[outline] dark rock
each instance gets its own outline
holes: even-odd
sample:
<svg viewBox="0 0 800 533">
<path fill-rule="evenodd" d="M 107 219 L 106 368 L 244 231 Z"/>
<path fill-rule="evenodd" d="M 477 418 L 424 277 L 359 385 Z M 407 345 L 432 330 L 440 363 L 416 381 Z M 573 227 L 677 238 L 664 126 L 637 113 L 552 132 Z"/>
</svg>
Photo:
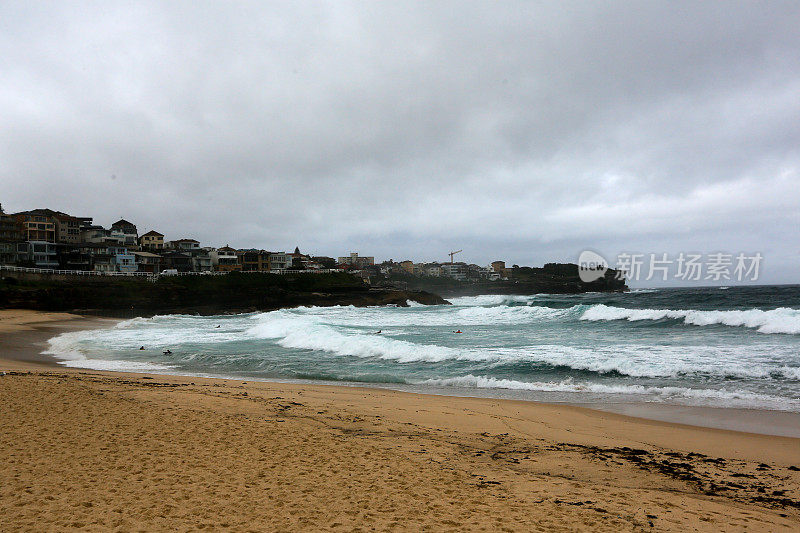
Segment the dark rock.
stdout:
<svg viewBox="0 0 800 533">
<path fill-rule="evenodd" d="M 263 273 L 233 273 L 220 276 L 183 276 L 163 277 L 154 283 L 142 278 L 124 278 L 96 276 L 87 277 L 77 276 L 68 280 L 26 281 L 11 285 L 0 283 L 0 308 L 19 308 L 49 311 L 70 311 L 76 313 L 120 317 L 148 316 L 173 313 L 207 315 L 273 310 L 287 307 L 348 305 L 359 306 L 386 305 L 408 306 L 408 300 L 428 305 L 448 305 L 447 301 L 433 293 L 417 290 L 400 290 L 393 288 L 372 288 L 364 284 L 361 279 L 347 273 L 282 275 Z"/>
</svg>

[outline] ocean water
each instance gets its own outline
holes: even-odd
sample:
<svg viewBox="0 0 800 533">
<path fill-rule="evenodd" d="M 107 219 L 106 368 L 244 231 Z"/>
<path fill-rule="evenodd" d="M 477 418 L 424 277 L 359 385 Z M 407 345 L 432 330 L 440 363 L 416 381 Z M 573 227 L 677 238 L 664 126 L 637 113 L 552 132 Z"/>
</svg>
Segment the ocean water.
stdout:
<svg viewBox="0 0 800 533">
<path fill-rule="evenodd" d="M 517 398 L 555 402 L 655 402 L 671 404 L 747 408 L 800 412 L 800 286 L 749 287 L 634 290 L 623 294 L 506 296 L 488 295 L 451 299 L 453 306 L 295 308 L 271 312 L 209 317 L 174 315 L 131 319 L 108 329 L 64 333 L 50 340 L 49 352 L 69 367 L 252 379 L 325 382 L 375 386 L 423 392 Z"/>
</svg>

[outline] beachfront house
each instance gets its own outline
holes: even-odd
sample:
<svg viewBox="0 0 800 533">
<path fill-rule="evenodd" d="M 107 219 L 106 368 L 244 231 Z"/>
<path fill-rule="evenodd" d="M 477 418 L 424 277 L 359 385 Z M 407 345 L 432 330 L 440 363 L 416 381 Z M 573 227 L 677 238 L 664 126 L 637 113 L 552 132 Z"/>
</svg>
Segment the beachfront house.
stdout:
<svg viewBox="0 0 800 533">
<path fill-rule="evenodd" d="M 91 253 L 80 244 L 75 245 L 69 244 L 57 245 L 57 254 L 59 265 L 58 269 L 65 270 L 69 270 L 88 271 L 93 270 L 93 257 Z"/>
<path fill-rule="evenodd" d="M 152 252 L 142 251 L 135 251 L 133 252 L 137 265 L 137 271 L 151 273 L 161 273 L 161 256 Z"/>
<path fill-rule="evenodd" d="M 270 252 L 269 257 L 269 271 L 275 273 L 279 273 L 290 268 L 292 260 L 291 254 L 283 252 Z"/>
<path fill-rule="evenodd" d="M 190 252 L 194 250 L 198 250 L 200 247 L 199 241 L 192 239 L 177 239 L 179 240 L 169 241 L 168 246 L 170 249 L 183 252 Z"/>
<path fill-rule="evenodd" d="M 111 225 L 111 231 L 115 237 L 119 236 L 120 243 L 128 248 L 138 246 L 138 232 L 136 226 L 132 223 L 124 219 L 121 219 Z"/>
<path fill-rule="evenodd" d="M 244 249 L 237 252 L 239 262 L 241 266 L 241 271 L 246 272 L 254 272 L 269 271 L 269 252 L 264 250 L 252 249 Z"/>
<path fill-rule="evenodd" d="M 56 269 L 59 267 L 56 244 L 52 242 L 40 241 L 25 241 L 16 244 L 16 254 L 17 262 L 23 265 L 37 268 Z"/>
<path fill-rule="evenodd" d="M 21 232 L 21 239 L 25 241 L 55 243 L 56 241 L 56 219 L 52 216 L 54 212 L 50 210 L 42 209 L 35 209 L 35 210 L 20 212 L 13 215 Z"/>
<path fill-rule="evenodd" d="M 162 254 L 162 270 L 176 270 L 179 272 L 192 272 L 192 255 L 186 252 L 174 251 L 168 251 Z"/>
<path fill-rule="evenodd" d="M 56 242 L 67 244 L 77 244 L 81 242 L 81 230 L 83 226 L 91 224 L 91 218 L 80 218 L 69 215 L 65 213 L 58 212 L 54 212 L 53 216 L 56 226 Z"/>
<path fill-rule="evenodd" d="M 152 230 L 142 235 L 139 239 L 139 244 L 142 250 L 157 253 L 164 249 L 164 235 Z"/>
<path fill-rule="evenodd" d="M 81 243 L 92 243 L 94 244 L 105 243 L 108 235 L 108 230 L 98 225 L 86 225 L 81 228 Z"/>
<path fill-rule="evenodd" d="M 195 272 L 209 272 L 213 271 L 213 261 L 211 255 L 211 253 L 216 250 L 212 247 L 207 247 L 194 250 L 190 252 L 192 259 L 192 270 Z"/>
<path fill-rule="evenodd" d="M 109 253 L 113 258 L 114 271 L 130 273 L 137 271 L 137 265 L 135 256 L 124 246 L 109 246 L 108 249 Z"/>
<path fill-rule="evenodd" d="M 226 246 L 213 250 L 209 253 L 213 270 L 222 272 L 241 271 L 242 269 L 236 250 L 227 245 Z"/>
<path fill-rule="evenodd" d="M 1 205 L 0 208 L 0 264 L 12 264 L 16 262 L 16 244 L 21 238 L 21 234 L 19 230 L 14 217 L 3 212 Z"/>
</svg>

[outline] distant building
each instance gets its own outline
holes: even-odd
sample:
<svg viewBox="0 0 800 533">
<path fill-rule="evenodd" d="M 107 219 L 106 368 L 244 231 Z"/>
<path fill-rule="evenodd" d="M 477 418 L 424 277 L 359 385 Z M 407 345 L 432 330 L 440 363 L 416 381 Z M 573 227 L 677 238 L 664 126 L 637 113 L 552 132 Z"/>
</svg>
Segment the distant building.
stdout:
<svg viewBox="0 0 800 533">
<path fill-rule="evenodd" d="M 16 243 L 16 259 L 18 263 L 38 268 L 54 269 L 58 269 L 59 265 L 56 244 L 52 242 L 30 240 L 23 242 Z"/>
<path fill-rule="evenodd" d="M 467 279 L 467 265 L 464 263 L 458 262 L 460 263 L 446 263 L 441 265 L 441 270 L 444 275 L 460 281 L 463 281 Z"/>
<path fill-rule="evenodd" d="M 93 256 L 93 270 L 100 272 L 111 272 L 116 271 L 116 265 L 115 256 L 109 253 L 98 253 Z"/>
<path fill-rule="evenodd" d="M 164 249 L 164 235 L 156 231 L 152 230 L 139 237 L 139 244 L 142 249 L 152 252 L 157 252 Z"/>
<path fill-rule="evenodd" d="M 136 225 L 124 219 L 121 219 L 111 225 L 111 229 L 119 230 L 123 233 L 128 234 L 138 235 L 138 233 Z"/>
<path fill-rule="evenodd" d="M 107 236 L 109 235 L 109 231 L 98 225 L 86 225 L 81 228 L 81 243 L 103 243 L 107 242 Z"/>
<path fill-rule="evenodd" d="M 93 270 L 93 255 L 87 250 L 83 248 L 81 244 L 73 245 L 65 245 L 58 246 L 57 251 L 57 256 L 59 264 L 59 269 L 66 270 L 72 270 L 89 271 Z"/>
<path fill-rule="evenodd" d="M 35 209 L 14 214 L 21 236 L 21 240 L 33 242 L 41 242 L 56 243 L 56 220 L 54 217 L 55 212 L 47 209 Z"/>
<path fill-rule="evenodd" d="M 374 257 L 368 256 L 359 256 L 357 252 L 351 252 L 349 256 L 338 257 L 338 263 L 343 265 L 347 265 L 354 268 L 362 268 L 369 265 L 374 265 Z"/>
<path fill-rule="evenodd" d="M 485 267 L 474 264 L 467 265 L 467 278 L 475 280 L 484 280 L 499 279 L 499 273 L 495 272 L 490 266 Z"/>
<path fill-rule="evenodd" d="M 407 260 L 399 262 L 400 267 L 406 272 L 410 274 L 414 274 L 414 265 L 413 261 Z"/>
<path fill-rule="evenodd" d="M 439 277 L 443 274 L 441 265 L 437 263 L 433 263 L 426 265 L 425 275 L 435 277 Z"/>
<path fill-rule="evenodd" d="M 284 252 L 270 252 L 269 257 L 269 268 L 270 272 L 277 273 L 291 268 L 293 259 L 292 255 Z"/>
<path fill-rule="evenodd" d="M 237 253 L 242 272 L 258 272 L 269 271 L 269 257 L 270 253 L 264 250 L 252 249 L 247 249 L 243 250 L 238 250 Z"/>
<path fill-rule="evenodd" d="M 490 264 L 491 269 L 495 271 L 496 272 L 501 273 L 505 268 L 505 261 L 503 261 L 497 260 L 499 261 L 495 261 Z"/>
<path fill-rule="evenodd" d="M 60 243 L 71 244 L 77 244 L 81 242 L 81 230 L 85 223 L 91 224 L 91 218 L 80 218 L 71 216 L 64 213 L 56 212 L 53 217 L 56 222 L 56 241 Z"/>
<path fill-rule="evenodd" d="M 320 265 L 320 268 L 327 269 L 336 269 L 336 261 L 334 258 L 325 256 L 314 256 L 310 258 L 313 262 Z"/>
<path fill-rule="evenodd" d="M 304 269 L 308 268 L 310 262 L 312 262 L 310 256 L 307 255 L 300 252 L 299 247 L 296 247 L 294 252 L 287 254 L 290 258 L 290 263 L 287 269 Z"/>
<path fill-rule="evenodd" d="M 12 264 L 17 261 L 16 244 L 21 238 L 21 234 L 16 223 L 16 219 L 11 215 L 5 213 L 0 205 L 0 264 Z"/>
<path fill-rule="evenodd" d="M 121 246 L 109 246 L 108 250 L 113 259 L 114 270 L 120 272 L 127 272 L 129 273 L 136 272 L 138 268 L 135 255 L 128 250 L 127 247 Z"/>
<path fill-rule="evenodd" d="M 135 251 L 133 252 L 137 266 L 138 272 L 157 273 L 162 272 L 161 263 L 162 259 L 160 255 L 151 252 L 143 251 Z"/>
<path fill-rule="evenodd" d="M 239 263 L 238 255 L 236 250 L 227 245 L 210 252 L 211 262 L 213 270 L 222 272 L 241 271 L 243 266 Z"/>
<path fill-rule="evenodd" d="M 162 259 L 161 266 L 162 270 L 176 270 L 181 273 L 186 272 L 192 272 L 192 257 L 190 253 L 178 251 L 168 251 L 162 254 Z"/>
<path fill-rule="evenodd" d="M 180 239 L 169 242 L 169 247 L 174 250 L 179 251 L 190 251 L 199 249 L 200 245 L 199 241 L 192 239 Z"/>
<path fill-rule="evenodd" d="M 211 253 L 216 250 L 211 247 L 207 247 L 194 250 L 190 252 L 192 259 L 192 270 L 195 272 L 209 272 L 213 271 L 213 263 Z"/>
</svg>

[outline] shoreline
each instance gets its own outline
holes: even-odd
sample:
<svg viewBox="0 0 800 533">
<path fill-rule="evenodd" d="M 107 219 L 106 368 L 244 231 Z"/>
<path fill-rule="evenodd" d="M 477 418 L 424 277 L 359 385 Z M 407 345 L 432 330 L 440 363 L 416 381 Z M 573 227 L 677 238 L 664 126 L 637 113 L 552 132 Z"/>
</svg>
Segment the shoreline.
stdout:
<svg viewBox="0 0 800 533">
<path fill-rule="evenodd" d="M 66 371 L 93 372 L 118 374 L 223 380 L 241 380 L 256 382 L 310 386 L 339 387 L 349 389 L 384 390 L 402 393 L 458 398 L 473 398 L 491 401 L 520 401 L 549 406 L 571 406 L 601 413 L 612 413 L 631 418 L 705 428 L 800 439 L 800 413 L 765 409 L 689 405 L 655 402 L 617 401 L 602 401 L 588 403 L 579 399 L 562 401 L 522 397 L 499 390 L 477 389 L 425 389 L 410 385 L 404 386 L 395 384 L 320 381 L 295 379 L 265 378 L 255 376 L 215 375 L 149 371 L 93 369 L 62 364 L 63 360 L 51 355 L 41 353 L 47 345 L 47 340 L 64 332 L 113 327 L 124 319 L 119 318 L 77 315 L 66 313 L 51 313 L 29 310 L 0 310 L 0 338 L 4 342 L 0 356 L 0 370 L 60 369 Z"/>
<path fill-rule="evenodd" d="M 2 340 L 2 350 L 0 354 L 0 368 L 25 369 L 30 365 L 36 368 L 64 368 L 55 357 L 41 353 L 47 345 L 47 340 L 64 332 L 85 330 L 112 326 L 122 320 L 113 318 L 77 315 L 68 313 L 49 313 L 36 311 L 16 310 L 0 310 L 0 340 Z"/>
<path fill-rule="evenodd" d="M 14 530 L 317 530 L 350 531 L 359 528 L 382 530 L 638 531 L 654 528 L 660 531 L 796 531 L 800 526 L 800 439 L 707 428 L 640 418 L 564 404 L 548 404 L 522 400 L 431 395 L 377 388 L 86 370 L 40 361 L 27 362 L 5 358 L 6 340 L 43 342 L 47 335 L 107 320 L 58 316 L 47 322 L 16 324 L 16 334 L 1 326 L 0 403 L 5 407 L 0 426 L 0 512 L 4 526 Z"/>
</svg>

